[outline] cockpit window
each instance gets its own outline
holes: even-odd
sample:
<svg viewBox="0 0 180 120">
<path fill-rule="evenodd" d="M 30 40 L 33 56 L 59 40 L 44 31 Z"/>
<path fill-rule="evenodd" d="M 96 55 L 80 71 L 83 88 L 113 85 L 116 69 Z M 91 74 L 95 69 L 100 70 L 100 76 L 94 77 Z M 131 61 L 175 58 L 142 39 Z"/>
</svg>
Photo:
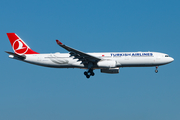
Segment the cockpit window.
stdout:
<svg viewBox="0 0 180 120">
<path fill-rule="evenodd" d="M 165 55 L 165 57 L 169 57 L 169 55 Z"/>
</svg>

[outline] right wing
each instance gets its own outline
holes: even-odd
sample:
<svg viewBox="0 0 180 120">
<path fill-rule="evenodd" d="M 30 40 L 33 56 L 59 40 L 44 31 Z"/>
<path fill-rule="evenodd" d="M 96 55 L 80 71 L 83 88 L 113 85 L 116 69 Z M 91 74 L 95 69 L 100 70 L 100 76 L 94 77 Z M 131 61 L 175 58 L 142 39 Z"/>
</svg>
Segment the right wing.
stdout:
<svg viewBox="0 0 180 120">
<path fill-rule="evenodd" d="M 101 60 L 101 59 L 95 56 L 90 55 L 86 53 L 80 51 L 70 47 L 63 44 L 58 40 L 56 40 L 57 44 L 71 53 L 68 53 L 71 55 L 69 56 L 74 56 L 74 59 L 78 59 L 78 60 L 83 62 L 81 63 L 95 62 L 97 62 Z"/>
</svg>

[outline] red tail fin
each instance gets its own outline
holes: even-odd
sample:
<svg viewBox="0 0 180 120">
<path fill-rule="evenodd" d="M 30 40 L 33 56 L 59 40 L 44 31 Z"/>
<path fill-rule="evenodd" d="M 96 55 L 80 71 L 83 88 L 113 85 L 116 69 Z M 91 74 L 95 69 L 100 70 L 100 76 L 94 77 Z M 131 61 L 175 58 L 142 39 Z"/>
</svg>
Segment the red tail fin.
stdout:
<svg viewBox="0 0 180 120">
<path fill-rule="evenodd" d="M 31 49 L 30 48 L 19 36 L 14 33 L 7 33 L 7 35 L 11 44 L 13 49 L 16 54 L 40 54 L 36 52 Z"/>
</svg>

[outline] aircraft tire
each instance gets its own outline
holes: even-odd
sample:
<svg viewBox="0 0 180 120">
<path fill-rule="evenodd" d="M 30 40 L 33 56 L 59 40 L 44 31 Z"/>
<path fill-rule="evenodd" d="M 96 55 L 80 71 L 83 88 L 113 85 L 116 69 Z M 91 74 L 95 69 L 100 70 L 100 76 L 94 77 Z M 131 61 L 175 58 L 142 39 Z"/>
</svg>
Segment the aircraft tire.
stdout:
<svg viewBox="0 0 180 120">
<path fill-rule="evenodd" d="M 87 78 L 90 78 L 90 75 L 86 75 Z"/>
<path fill-rule="evenodd" d="M 85 75 L 87 76 L 88 74 L 89 73 L 85 71 L 84 74 Z"/>
<path fill-rule="evenodd" d="M 93 72 L 92 71 L 91 76 L 94 76 L 96 74 Z"/>
</svg>

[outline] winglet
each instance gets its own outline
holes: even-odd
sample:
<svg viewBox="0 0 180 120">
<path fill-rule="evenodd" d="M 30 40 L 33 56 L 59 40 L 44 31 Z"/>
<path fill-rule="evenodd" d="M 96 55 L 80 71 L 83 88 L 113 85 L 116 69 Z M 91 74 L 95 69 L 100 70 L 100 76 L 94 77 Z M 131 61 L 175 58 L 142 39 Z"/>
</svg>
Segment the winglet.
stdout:
<svg viewBox="0 0 180 120">
<path fill-rule="evenodd" d="M 60 45 L 64 45 L 58 40 L 56 40 L 57 44 Z"/>
</svg>

